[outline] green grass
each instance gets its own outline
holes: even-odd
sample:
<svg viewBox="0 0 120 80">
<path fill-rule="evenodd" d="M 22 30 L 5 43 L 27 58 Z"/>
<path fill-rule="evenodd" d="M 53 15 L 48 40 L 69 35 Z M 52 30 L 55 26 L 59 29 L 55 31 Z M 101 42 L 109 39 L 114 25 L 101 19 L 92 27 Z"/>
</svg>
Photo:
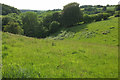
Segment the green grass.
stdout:
<svg viewBox="0 0 120 80">
<path fill-rule="evenodd" d="M 51 40 L 57 38 L 55 37 L 54 37 L 50 39 L 39 39 L 33 38 L 7 33 L 3 33 L 2 50 L 3 48 L 2 57 L 2 61 L 3 65 L 2 70 L 2 77 L 9 78 L 117 78 L 118 76 L 118 50 L 117 43 L 118 45 L 117 36 L 117 32 L 118 28 L 117 23 L 117 18 L 111 18 L 110 20 L 95 22 L 88 24 L 81 25 L 64 30 L 61 34 L 59 32 L 55 34 L 58 38 L 64 38 L 64 40 Z M 91 33 L 97 36 L 87 36 L 90 38 L 86 38 L 87 32 L 92 32 L 93 30 L 95 33 Z M 111 31 L 105 35 L 100 31 L 107 31 L 107 30 Z M 111 30 L 110 27 L 115 27 Z M 106 39 L 106 42 L 104 42 L 104 39 Z M 68 32 L 66 34 L 65 30 L 66 31 Z M 96 31 L 96 29 L 100 30 Z M 99 34 L 95 34 L 96 32 Z M 67 35 L 67 37 L 64 36 Z M 115 40 L 114 42 L 112 41 Z"/>
<path fill-rule="evenodd" d="M 107 10 L 111 11 L 115 11 L 115 7 L 107 7 Z"/>
<path fill-rule="evenodd" d="M 77 40 L 81 42 L 95 43 L 100 44 L 112 45 L 116 45 L 117 47 L 118 43 L 118 18 L 111 17 L 111 18 L 108 19 L 110 20 L 106 20 L 95 22 L 90 23 L 77 26 L 66 29 L 64 29 L 54 34 L 47 38 L 55 39 L 59 39 L 72 40 Z"/>
</svg>

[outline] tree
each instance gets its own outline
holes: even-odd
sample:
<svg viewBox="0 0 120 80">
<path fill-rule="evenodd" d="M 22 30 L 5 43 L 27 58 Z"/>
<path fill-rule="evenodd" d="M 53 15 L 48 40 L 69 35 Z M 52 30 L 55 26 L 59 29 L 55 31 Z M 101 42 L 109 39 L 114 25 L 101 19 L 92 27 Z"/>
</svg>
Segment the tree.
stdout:
<svg viewBox="0 0 120 80">
<path fill-rule="evenodd" d="M 11 13 L 6 16 L 11 17 L 9 18 L 13 19 L 14 22 L 18 22 L 21 27 L 22 25 L 22 21 L 20 15 L 19 15 L 15 13 Z"/>
<path fill-rule="evenodd" d="M 53 20 L 52 19 L 53 15 L 52 17 L 52 14 L 50 14 L 46 15 L 43 19 L 43 24 L 42 22 L 43 26 L 45 26 L 47 30 L 49 30 L 49 26 Z"/>
<path fill-rule="evenodd" d="M 2 18 L 2 31 L 4 31 L 4 26 L 6 25 L 11 21 L 12 23 L 13 19 L 11 17 L 7 16 L 6 16 Z"/>
<path fill-rule="evenodd" d="M 2 4 L 2 15 L 6 15 L 10 13 L 14 13 L 19 14 L 21 13 L 20 10 L 19 10 L 16 8 L 3 4 L 0 3 L 1 6 Z"/>
<path fill-rule="evenodd" d="M 19 24 L 14 22 L 10 22 L 6 25 L 5 26 L 4 31 L 7 32 L 13 33 L 16 34 L 23 34 L 23 30 L 19 25 Z"/>
<path fill-rule="evenodd" d="M 62 22 L 61 22 L 63 26 L 68 27 L 72 26 L 72 25 L 77 23 L 81 20 L 79 19 L 82 19 L 82 12 L 80 10 L 79 4 L 75 2 L 71 3 L 70 3 L 66 5 L 65 4 L 62 14 Z"/>
<path fill-rule="evenodd" d="M 104 6 L 102 10 L 105 11 L 107 10 L 106 6 Z"/>
<path fill-rule="evenodd" d="M 57 31 L 59 29 L 60 23 L 56 21 L 52 21 L 52 22 L 49 27 L 50 28 L 50 32 L 53 33 Z"/>
<path fill-rule="evenodd" d="M 116 5 L 115 8 L 116 11 L 120 11 L 120 4 L 118 5 Z"/>
<path fill-rule="evenodd" d="M 61 16 L 62 15 L 58 12 L 54 12 L 56 13 L 53 13 L 52 19 L 53 21 L 57 21 L 60 22 Z"/>
<path fill-rule="evenodd" d="M 34 37 L 35 35 L 35 29 L 38 25 L 38 18 L 36 13 L 34 12 L 25 12 L 27 13 L 23 13 L 21 17 L 22 17 L 22 21 L 23 25 L 24 33 L 26 36 Z"/>
</svg>

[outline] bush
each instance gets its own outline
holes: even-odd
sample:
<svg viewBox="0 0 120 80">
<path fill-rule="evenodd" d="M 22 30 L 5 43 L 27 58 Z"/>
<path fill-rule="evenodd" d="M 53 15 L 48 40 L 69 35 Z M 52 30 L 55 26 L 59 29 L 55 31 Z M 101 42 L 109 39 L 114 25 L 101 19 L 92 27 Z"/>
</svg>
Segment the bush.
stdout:
<svg viewBox="0 0 120 80">
<path fill-rule="evenodd" d="M 120 11 L 116 11 L 114 15 L 116 17 L 120 17 Z"/>
<path fill-rule="evenodd" d="M 10 22 L 5 26 L 4 31 L 16 34 L 23 34 L 23 30 L 19 25 L 19 24 L 14 22 Z"/>
<path fill-rule="evenodd" d="M 89 15 L 85 14 L 83 17 L 84 24 L 85 23 L 89 23 L 95 21 L 96 17 L 96 15 Z"/>
<path fill-rule="evenodd" d="M 105 12 L 110 14 L 110 16 L 114 16 L 112 15 L 115 14 L 115 11 L 106 10 L 108 11 Z"/>
<path fill-rule="evenodd" d="M 58 31 L 60 24 L 60 23 L 56 21 L 52 21 L 52 22 L 49 27 L 51 33 L 53 33 L 57 31 Z"/>
<path fill-rule="evenodd" d="M 109 19 L 107 18 L 110 16 L 109 13 L 103 13 L 102 16 L 103 20 Z"/>
<path fill-rule="evenodd" d="M 83 19 L 84 23 L 89 23 L 93 21 L 91 21 L 92 19 L 89 15 L 85 14 L 84 16 L 83 14 Z"/>
<path fill-rule="evenodd" d="M 101 21 L 102 19 L 102 15 L 103 14 L 99 13 L 95 15 L 95 21 Z"/>
<path fill-rule="evenodd" d="M 91 19 L 91 22 L 95 21 L 96 17 L 96 15 L 94 13 L 93 15 L 89 15 Z"/>
</svg>

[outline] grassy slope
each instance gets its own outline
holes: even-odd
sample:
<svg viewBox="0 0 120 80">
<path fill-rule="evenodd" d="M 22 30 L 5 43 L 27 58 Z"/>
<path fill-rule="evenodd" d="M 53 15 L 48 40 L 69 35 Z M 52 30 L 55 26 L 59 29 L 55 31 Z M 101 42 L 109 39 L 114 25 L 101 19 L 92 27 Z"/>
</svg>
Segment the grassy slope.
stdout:
<svg viewBox="0 0 120 80">
<path fill-rule="evenodd" d="M 87 24 L 85 24 L 81 25 L 66 29 L 64 29 L 61 31 L 53 35 L 50 36 L 54 38 L 51 39 L 61 39 L 63 38 L 69 40 L 77 40 L 81 42 L 95 43 L 100 44 L 114 45 L 118 45 L 118 18 L 116 18 L 112 17 L 112 18 L 109 19 L 111 20 L 107 20 L 95 22 Z M 103 33 L 107 33 L 108 34 L 103 34 Z M 57 37 L 54 37 L 55 36 Z"/>
<path fill-rule="evenodd" d="M 64 77 L 77 78 L 75 77 L 82 78 L 107 78 L 118 77 L 118 50 L 117 45 L 116 47 L 117 41 L 117 26 L 116 24 L 117 18 L 113 18 L 113 19 L 105 21 L 105 25 L 104 21 L 88 24 L 79 26 L 75 28 L 70 28 L 69 31 L 77 32 L 73 34 L 76 35 L 72 38 L 66 38 L 65 40 L 61 40 L 41 39 L 29 38 L 24 36 L 16 35 L 8 33 L 3 33 L 3 43 L 2 47 L 3 51 L 2 57 L 3 55 L 3 67 L 2 71 L 3 77 L 33 77 L 42 77 L 46 78 L 57 77 Z M 89 32 L 94 31 L 97 29 L 99 29 L 98 33 L 95 37 L 91 37 L 87 39 L 86 40 L 84 33 L 81 38 L 82 39 L 77 39 L 79 38 L 79 34 L 87 32 L 85 28 L 88 28 Z M 111 30 L 109 31 L 111 32 L 106 35 L 101 34 L 101 31 L 105 31 L 106 30 Z M 114 29 L 110 29 L 108 28 L 112 26 L 116 27 Z M 106 43 L 102 40 L 107 39 Z M 110 40 L 114 40 L 115 38 L 115 42 L 114 42 Z"/>
</svg>

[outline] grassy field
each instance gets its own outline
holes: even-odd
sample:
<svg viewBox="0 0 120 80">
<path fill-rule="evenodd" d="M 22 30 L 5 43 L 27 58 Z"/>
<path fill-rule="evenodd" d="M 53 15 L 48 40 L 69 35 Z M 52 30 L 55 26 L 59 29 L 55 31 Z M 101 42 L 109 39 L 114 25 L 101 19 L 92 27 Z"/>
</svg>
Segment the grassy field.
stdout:
<svg viewBox="0 0 120 80">
<path fill-rule="evenodd" d="M 3 36 L 2 47 L 3 50 L 2 55 L 3 66 L 2 69 L 2 76 L 6 78 L 117 78 L 118 76 L 118 24 L 118 19 L 116 18 L 111 18 L 110 20 L 95 22 L 89 24 L 85 24 L 74 27 L 69 28 L 67 29 L 63 29 L 62 31 L 55 34 L 45 39 L 40 39 L 32 38 L 3 32 L 2 38 Z"/>
</svg>

